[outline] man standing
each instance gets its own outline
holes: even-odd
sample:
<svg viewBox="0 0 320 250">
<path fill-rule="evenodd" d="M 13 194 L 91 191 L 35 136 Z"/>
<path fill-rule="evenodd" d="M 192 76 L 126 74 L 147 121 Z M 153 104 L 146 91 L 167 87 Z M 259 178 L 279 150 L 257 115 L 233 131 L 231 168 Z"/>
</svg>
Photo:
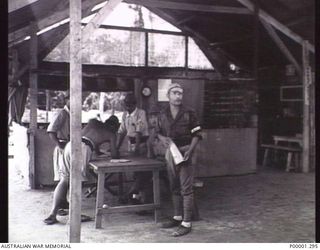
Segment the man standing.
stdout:
<svg viewBox="0 0 320 250">
<path fill-rule="evenodd" d="M 53 163 L 54 177 L 54 181 L 60 181 L 60 168 L 64 150 L 64 148 L 70 137 L 70 115 L 69 110 L 70 106 L 69 97 L 69 93 L 67 90 L 64 97 L 65 104 L 64 108 L 60 110 L 50 123 L 47 129 L 50 138 L 56 145 L 53 152 Z M 66 199 L 61 205 L 61 208 L 68 209 L 69 205 Z"/>
<path fill-rule="evenodd" d="M 104 122 L 104 123 L 95 119 L 89 120 L 88 124 L 83 128 L 82 133 L 82 155 L 78 157 L 83 157 L 83 165 L 81 169 L 82 173 L 82 181 L 87 181 L 87 174 L 88 170 L 87 167 L 88 163 L 92 156 L 94 149 L 98 147 L 103 143 L 109 141 L 111 150 L 111 158 L 118 158 L 118 153 L 116 149 L 116 134 L 119 127 L 119 122 L 116 116 L 111 116 L 111 117 Z M 48 217 L 43 221 L 48 225 L 54 224 L 58 222 L 56 218 L 57 213 L 67 194 L 69 186 L 70 171 L 71 161 L 71 143 L 69 142 L 65 147 L 63 155 L 63 160 L 61 166 L 60 172 L 61 172 L 60 180 L 54 192 L 52 208 Z"/>
<path fill-rule="evenodd" d="M 165 155 L 172 196 L 174 211 L 174 217 L 169 221 L 165 222 L 160 226 L 163 228 L 170 228 L 178 226 L 177 230 L 171 235 L 175 237 L 187 234 L 191 231 L 191 219 L 194 201 L 193 194 L 193 181 L 194 171 L 191 160 L 195 148 L 201 138 L 201 128 L 194 111 L 182 105 L 183 93 L 183 89 L 181 85 L 177 83 L 172 83 L 168 88 L 167 96 L 169 100 L 169 106 L 160 112 L 159 119 L 159 127 L 157 136 L 167 149 Z M 183 162 L 177 165 L 174 162 L 173 156 L 170 150 L 170 146 L 172 143 L 176 144 L 183 156 Z"/>
<path fill-rule="evenodd" d="M 124 98 L 124 105 L 126 110 L 123 115 L 121 124 L 118 132 L 119 134 L 117 145 L 118 151 L 121 146 L 126 135 L 128 138 L 128 152 L 137 155 L 147 155 L 147 145 L 146 143 L 149 135 L 147 118 L 144 110 L 137 108 L 136 100 L 134 94 L 130 93 Z M 128 191 L 129 200 L 133 202 L 139 202 L 133 198 L 138 197 L 138 193 L 145 188 L 147 183 L 151 177 L 151 172 L 135 172 L 133 177 L 135 181 L 129 192 Z"/>
</svg>

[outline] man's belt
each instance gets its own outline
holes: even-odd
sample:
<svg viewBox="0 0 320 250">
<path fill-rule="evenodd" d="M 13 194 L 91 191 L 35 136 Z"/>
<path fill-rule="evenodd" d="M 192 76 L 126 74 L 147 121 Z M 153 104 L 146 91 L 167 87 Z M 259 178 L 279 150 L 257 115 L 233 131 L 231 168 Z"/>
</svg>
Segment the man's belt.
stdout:
<svg viewBox="0 0 320 250">
<path fill-rule="evenodd" d="M 84 137 L 81 138 L 81 139 L 83 143 L 84 143 L 88 146 L 90 147 L 91 151 L 94 151 L 94 145 L 92 141 L 88 138 Z"/>
</svg>

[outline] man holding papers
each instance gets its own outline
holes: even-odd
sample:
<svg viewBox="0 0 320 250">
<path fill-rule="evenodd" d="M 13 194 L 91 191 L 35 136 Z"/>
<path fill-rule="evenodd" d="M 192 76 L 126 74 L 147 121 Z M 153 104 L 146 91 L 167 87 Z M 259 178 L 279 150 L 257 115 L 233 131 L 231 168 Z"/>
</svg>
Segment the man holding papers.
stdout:
<svg viewBox="0 0 320 250">
<path fill-rule="evenodd" d="M 167 164 L 170 187 L 172 195 L 174 211 L 174 215 L 172 219 L 162 224 L 162 228 L 169 228 L 178 227 L 176 231 L 171 235 L 175 237 L 187 234 L 191 231 L 191 218 L 193 206 L 193 179 L 194 171 L 191 160 L 195 148 L 201 138 L 201 128 L 194 111 L 182 105 L 183 89 L 181 85 L 177 83 L 171 83 L 168 88 L 167 94 L 169 101 L 169 106 L 160 112 L 159 119 L 159 125 L 157 137 L 166 147 L 165 159 Z"/>
</svg>

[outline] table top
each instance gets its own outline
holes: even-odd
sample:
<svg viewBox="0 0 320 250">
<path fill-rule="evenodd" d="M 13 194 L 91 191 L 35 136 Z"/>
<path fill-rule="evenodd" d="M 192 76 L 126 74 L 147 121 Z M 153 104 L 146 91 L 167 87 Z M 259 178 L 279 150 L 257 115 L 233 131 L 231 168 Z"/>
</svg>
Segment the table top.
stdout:
<svg viewBox="0 0 320 250">
<path fill-rule="evenodd" d="M 158 160 L 141 157 L 134 157 L 132 156 L 123 158 L 131 161 L 125 162 L 112 162 L 110 158 L 106 156 L 104 157 L 99 157 L 94 159 L 89 162 L 89 164 L 94 170 L 101 171 L 106 172 L 104 173 L 111 172 L 136 171 L 151 171 L 156 169 L 160 170 L 160 169 L 165 167 L 165 162 L 160 161 Z"/>
<path fill-rule="evenodd" d="M 293 143 L 297 143 L 302 147 L 303 142 L 302 137 L 292 136 L 275 136 L 277 135 L 273 136 L 273 139 L 276 145 L 277 143 L 283 141 L 281 142 Z"/>
<path fill-rule="evenodd" d="M 273 138 L 275 141 L 281 141 L 296 142 L 300 142 L 298 143 L 302 142 L 302 137 L 290 136 L 280 136 L 274 135 Z"/>
</svg>

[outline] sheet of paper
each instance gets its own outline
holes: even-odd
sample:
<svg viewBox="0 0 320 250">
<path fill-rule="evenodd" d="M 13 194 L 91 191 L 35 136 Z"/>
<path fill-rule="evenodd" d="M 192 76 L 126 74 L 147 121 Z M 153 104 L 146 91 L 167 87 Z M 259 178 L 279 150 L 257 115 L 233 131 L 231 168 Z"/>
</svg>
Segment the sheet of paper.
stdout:
<svg viewBox="0 0 320 250">
<path fill-rule="evenodd" d="M 183 155 L 181 153 L 175 143 L 171 142 L 170 145 L 170 151 L 173 157 L 173 158 L 175 165 L 177 165 L 184 161 Z"/>
<path fill-rule="evenodd" d="M 113 163 L 122 163 L 129 162 L 132 160 L 126 159 L 111 159 L 110 162 Z"/>
</svg>

